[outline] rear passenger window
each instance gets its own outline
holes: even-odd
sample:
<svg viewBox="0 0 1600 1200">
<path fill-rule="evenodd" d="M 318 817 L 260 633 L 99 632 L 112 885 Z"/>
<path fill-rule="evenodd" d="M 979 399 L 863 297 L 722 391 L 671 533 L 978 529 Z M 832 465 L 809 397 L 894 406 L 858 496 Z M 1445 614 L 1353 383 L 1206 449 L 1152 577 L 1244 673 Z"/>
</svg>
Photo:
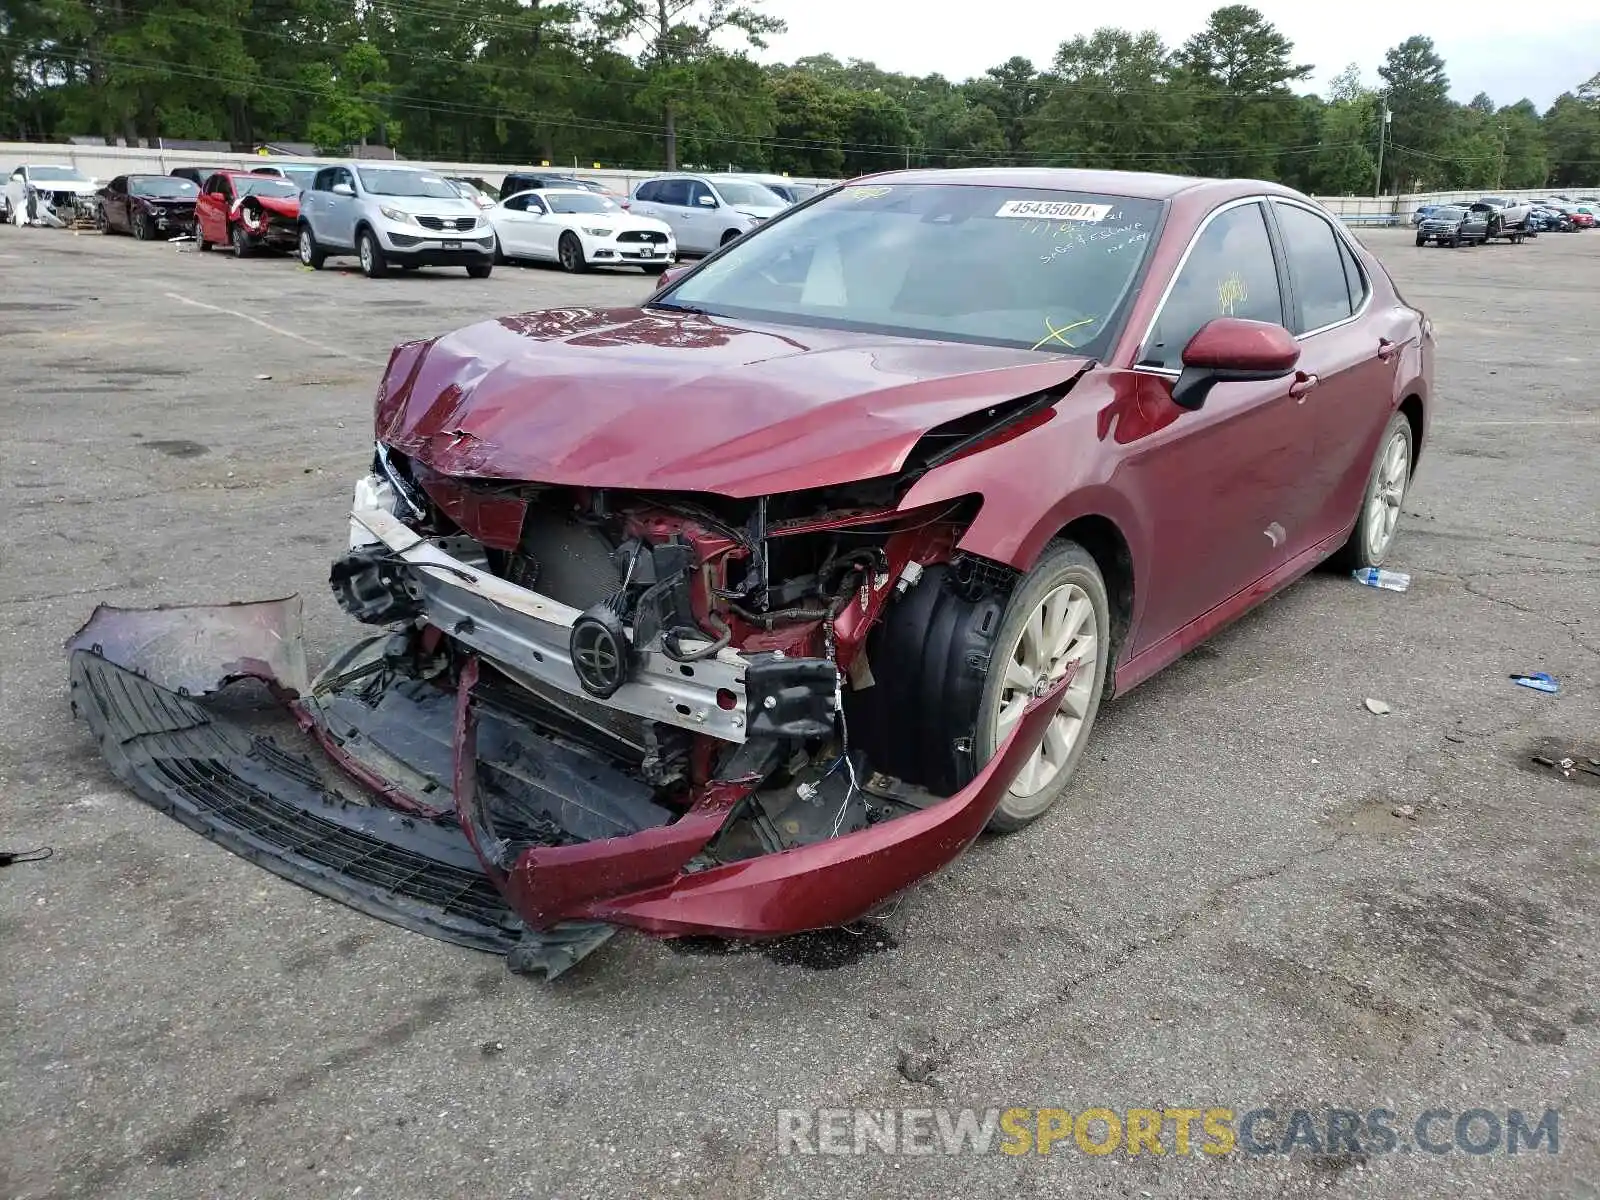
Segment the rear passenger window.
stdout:
<svg viewBox="0 0 1600 1200">
<path fill-rule="evenodd" d="M 1309 210 L 1295 205 L 1275 203 L 1275 210 L 1284 241 L 1284 249 L 1291 282 L 1299 307 L 1298 333 L 1310 332 L 1349 318 L 1354 310 L 1341 251 L 1341 241 L 1329 221 Z"/>
<path fill-rule="evenodd" d="M 1196 240 L 1163 305 L 1138 365 L 1179 371 L 1183 349 L 1201 326 L 1222 315 L 1282 324 L 1284 318 L 1276 265 L 1261 204 L 1252 203 L 1226 209 L 1214 218 Z"/>
<path fill-rule="evenodd" d="M 1344 266 L 1349 300 L 1352 313 L 1360 309 L 1365 300 L 1367 289 L 1367 283 L 1363 271 L 1345 239 L 1341 238 L 1337 240 Z"/>
</svg>

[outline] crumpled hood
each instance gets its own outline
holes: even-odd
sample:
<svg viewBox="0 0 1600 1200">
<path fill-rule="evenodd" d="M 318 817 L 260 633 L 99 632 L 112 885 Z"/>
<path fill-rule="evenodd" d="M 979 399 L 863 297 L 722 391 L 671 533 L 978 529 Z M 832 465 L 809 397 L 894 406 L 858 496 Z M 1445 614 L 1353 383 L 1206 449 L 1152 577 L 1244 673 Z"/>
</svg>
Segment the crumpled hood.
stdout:
<svg viewBox="0 0 1600 1200">
<path fill-rule="evenodd" d="M 1004 348 L 943 343 L 847 332 L 757 325 L 664 310 L 573 308 L 499 318 L 423 343 L 406 343 L 394 351 L 377 403 L 377 438 L 447 475 L 592 487 L 697 491 L 742 497 L 831 485 L 893 474 L 924 432 L 959 416 L 1072 381 L 1088 364 L 1083 358 Z"/>
<path fill-rule="evenodd" d="M 246 200 L 255 200 L 264 211 L 294 220 L 299 214 L 299 196 L 279 196 L 258 194 L 240 198 L 236 203 L 242 206 Z"/>
<path fill-rule="evenodd" d="M 79 196 L 92 195 L 98 192 L 100 185 L 90 181 L 83 182 L 39 180 L 28 184 L 38 193 L 66 193 Z"/>
</svg>

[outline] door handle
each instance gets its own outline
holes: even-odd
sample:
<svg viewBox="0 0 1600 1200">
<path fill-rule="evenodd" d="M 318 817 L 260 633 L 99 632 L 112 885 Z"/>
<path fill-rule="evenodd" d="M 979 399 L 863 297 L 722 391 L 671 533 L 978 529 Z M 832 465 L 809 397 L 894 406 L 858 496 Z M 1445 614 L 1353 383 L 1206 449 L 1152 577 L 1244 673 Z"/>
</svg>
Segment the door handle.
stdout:
<svg viewBox="0 0 1600 1200">
<path fill-rule="evenodd" d="M 1317 375 L 1297 371 L 1295 381 L 1289 388 L 1289 395 L 1298 401 L 1302 401 L 1311 391 L 1317 387 L 1320 381 Z"/>
<path fill-rule="evenodd" d="M 1380 361 L 1388 362 L 1399 352 L 1400 346 L 1389 339 L 1380 337 L 1377 356 Z"/>
</svg>

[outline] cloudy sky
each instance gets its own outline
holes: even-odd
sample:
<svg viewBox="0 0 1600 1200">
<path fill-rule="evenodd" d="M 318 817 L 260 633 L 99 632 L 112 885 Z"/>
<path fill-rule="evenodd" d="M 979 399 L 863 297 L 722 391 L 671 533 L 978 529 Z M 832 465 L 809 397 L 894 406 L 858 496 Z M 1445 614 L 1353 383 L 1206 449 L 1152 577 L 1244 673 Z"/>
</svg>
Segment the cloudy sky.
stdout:
<svg viewBox="0 0 1600 1200">
<path fill-rule="evenodd" d="M 1455 97 L 1464 101 L 1484 90 L 1500 105 L 1528 96 L 1541 108 L 1600 70 L 1600 3 L 1586 0 L 1567 8 L 1534 7 L 1527 11 L 1542 13 L 1521 30 L 1507 29 L 1507 17 L 1520 9 L 1478 0 L 1447 0 L 1438 4 L 1383 0 L 1343 0 L 1339 3 L 1291 3 L 1287 0 L 1256 0 L 1256 6 L 1295 43 L 1297 62 L 1315 64 L 1314 87 L 1319 91 L 1347 64 L 1355 61 L 1372 84 L 1385 50 L 1417 32 L 1432 37 L 1445 61 Z M 788 21 L 789 30 L 758 58 L 782 62 L 817 52 L 871 60 L 884 69 L 919 75 L 936 72 L 962 80 L 1019 53 L 1046 67 L 1060 42 L 1105 24 L 1154 29 L 1172 46 L 1196 32 L 1216 5 L 1147 0 L 1118 19 L 1116 6 L 1072 6 L 1046 0 L 986 0 L 942 6 L 925 0 L 765 0 L 764 9 Z"/>
</svg>

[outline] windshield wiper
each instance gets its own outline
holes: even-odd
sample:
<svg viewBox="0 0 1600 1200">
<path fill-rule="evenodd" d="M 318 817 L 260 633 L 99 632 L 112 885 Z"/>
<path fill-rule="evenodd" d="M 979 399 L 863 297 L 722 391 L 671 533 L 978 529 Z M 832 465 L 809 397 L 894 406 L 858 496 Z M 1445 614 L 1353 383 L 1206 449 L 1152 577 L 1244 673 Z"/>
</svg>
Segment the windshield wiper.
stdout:
<svg viewBox="0 0 1600 1200">
<path fill-rule="evenodd" d="M 695 315 L 717 315 L 697 306 L 681 304 L 667 301 L 652 301 L 645 305 L 646 308 L 656 308 Z"/>
</svg>

